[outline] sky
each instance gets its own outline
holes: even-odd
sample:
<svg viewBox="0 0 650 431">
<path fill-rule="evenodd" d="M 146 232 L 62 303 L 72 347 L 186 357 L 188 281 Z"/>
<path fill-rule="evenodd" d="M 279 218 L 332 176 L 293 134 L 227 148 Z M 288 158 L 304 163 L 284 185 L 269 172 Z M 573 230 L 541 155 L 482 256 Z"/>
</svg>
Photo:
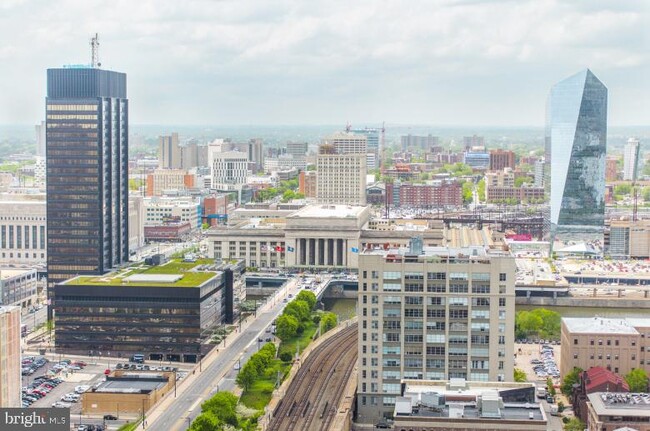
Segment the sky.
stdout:
<svg viewBox="0 0 650 431">
<path fill-rule="evenodd" d="M 0 0 L 0 124 L 35 124 L 43 118 L 47 68 L 90 62 L 90 37 L 99 32 L 101 68 L 127 72 L 131 124 L 192 125 L 277 125 L 350 124 L 361 127 L 380 123 L 493 126 L 543 126 L 547 93 L 553 84 L 587 67 L 609 88 L 609 124 L 617 126 L 650 124 L 650 0 L 297 0 Z"/>
</svg>

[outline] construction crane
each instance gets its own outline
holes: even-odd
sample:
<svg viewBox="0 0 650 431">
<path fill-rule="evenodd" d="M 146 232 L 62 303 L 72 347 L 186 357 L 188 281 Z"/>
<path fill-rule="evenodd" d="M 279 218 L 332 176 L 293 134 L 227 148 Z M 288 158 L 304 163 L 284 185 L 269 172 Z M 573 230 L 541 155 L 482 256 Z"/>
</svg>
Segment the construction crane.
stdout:
<svg viewBox="0 0 650 431">
<path fill-rule="evenodd" d="M 90 42 L 91 48 L 91 67 L 93 68 L 97 68 L 101 67 L 101 63 L 99 61 L 99 41 L 98 34 L 97 32 L 93 38 L 92 37 Z"/>
</svg>

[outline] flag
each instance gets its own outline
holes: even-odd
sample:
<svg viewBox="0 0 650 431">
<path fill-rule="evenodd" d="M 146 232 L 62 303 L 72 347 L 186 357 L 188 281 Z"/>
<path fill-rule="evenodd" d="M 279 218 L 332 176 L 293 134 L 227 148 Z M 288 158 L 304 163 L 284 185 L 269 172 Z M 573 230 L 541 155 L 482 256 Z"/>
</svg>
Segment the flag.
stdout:
<svg viewBox="0 0 650 431">
<path fill-rule="evenodd" d="M 283 252 L 285 250 L 284 247 L 280 246 L 276 246 L 275 249 L 276 252 Z"/>
<path fill-rule="evenodd" d="M 260 250 L 263 252 L 267 252 L 268 250 L 268 248 L 266 244 L 262 244 L 260 247 Z"/>
<path fill-rule="evenodd" d="M 295 250 L 293 247 L 289 246 L 287 248 L 288 253 L 289 252 L 294 252 Z"/>
<path fill-rule="evenodd" d="M 351 250 L 353 253 L 358 253 L 359 251 L 359 249 L 355 247 L 352 247 Z"/>
</svg>

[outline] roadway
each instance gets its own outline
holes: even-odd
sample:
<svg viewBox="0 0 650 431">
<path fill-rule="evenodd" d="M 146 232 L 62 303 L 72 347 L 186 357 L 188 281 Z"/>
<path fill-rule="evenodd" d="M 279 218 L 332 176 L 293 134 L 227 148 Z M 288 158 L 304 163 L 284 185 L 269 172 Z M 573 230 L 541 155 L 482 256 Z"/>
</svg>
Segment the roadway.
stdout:
<svg viewBox="0 0 650 431">
<path fill-rule="evenodd" d="M 47 307 L 43 306 L 42 308 L 24 315 L 21 318 L 21 322 L 27 325 L 27 333 L 33 332 L 34 328 L 38 327 L 43 324 L 47 321 Z"/>
<path fill-rule="evenodd" d="M 233 333 L 228 337 L 226 347 L 215 348 L 203 360 L 200 371 L 199 367 L 195 367 L 195 375 L 189 374 L 182 388 L 178 392 L 175 401 L 173 393 L 167 395 L 172 401 L 164 400 L 147 414 L 147 428 L 158 430 L 175 431 L 188 429 L 188 423 L 201 413 L 200 405 L 219 390 L 233 391 L 236 387 L 235 379 L 237 372 L 234 367 L 238 360 L 242 366 L 250 356 L 258 350 L 258 338 L 264 339 L 270 336 L 266 331 L 274 319 L 280 315 L 287 302 L 288 295 L 295 295 L 300 291 L 298 278 L 292 278 L 258 310 L 257 317 L 250 316 L 243 325 L 241 333 Z M 326 284 L 327 280 L 323 280 L 317 289 L 322 289 Z"/>
</svg>

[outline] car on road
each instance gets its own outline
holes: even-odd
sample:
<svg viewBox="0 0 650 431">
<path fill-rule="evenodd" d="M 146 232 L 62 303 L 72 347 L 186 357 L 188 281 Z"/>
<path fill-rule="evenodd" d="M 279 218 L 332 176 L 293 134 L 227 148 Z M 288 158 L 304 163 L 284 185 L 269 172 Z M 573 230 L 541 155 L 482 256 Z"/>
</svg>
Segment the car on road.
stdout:
<svg viewBox="0 0 650 431">
<path fill-rule="evenodd" d="M 118 418 L 116 416 L 109 414 L 105 415 L 103 417 L 104 420 L 118 420 Z"/>
</svg>

